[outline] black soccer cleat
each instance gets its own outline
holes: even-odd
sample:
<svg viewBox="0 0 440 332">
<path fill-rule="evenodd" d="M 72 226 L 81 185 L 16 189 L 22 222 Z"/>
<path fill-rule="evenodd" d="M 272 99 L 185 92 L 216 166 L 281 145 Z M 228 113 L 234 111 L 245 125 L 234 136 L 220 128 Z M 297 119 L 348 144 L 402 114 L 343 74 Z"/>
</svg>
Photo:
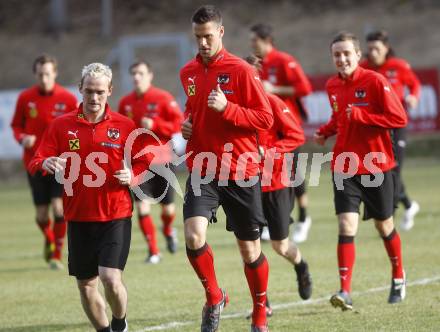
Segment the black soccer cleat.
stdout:
<svg viewBox="0 0 440 332">
<path fill-rule="evenodd" d="M 388 301 L 388 303 L 393 304 L 398 303 L 403 301 L 406 295 L 406 277 L 404 272 L 404 277 L 401 279 L 392 279 L 391 287 L 389 296 Z"/>
<path fill-rule="evenodd" d="M 202 315 L 201 332 L 214 332 L 218 331 L 221 313 L 226 305 L 228 304 L 229 300 L 227 293 L 221 288 L 222 296 L 221 301 L 217 304 L 209 306 L 210 305 L 205 304 L 202 311 Z"/>
<path fill-rule="evenodd" d="M 176 229 L 173 229 L 171 235 L 169 235 L 165 236 L 167 248 L 168 251 L 173 254 L 176 253 L 177 249 L 177 242 Z"/>
<path fill-rule="evenodd" d="M 342 291 L 341 291 L 331 297 L 330 299 L 330 303 L 331 303 L 333 307 L 342 309 L 342 311 L 352 310 L 353 308 L 352 301 L 350 296 L 348 292 Z"/>
<path fill-rule="evenodd" d="M 308 265 L 306 261 L 302 260 L 300 264 L 294 266 L 297 277 L 298 290 L 300 297 L 304 300 L 310 299 L 310 298 L 312 294 L 312 280 L 311 275 L 309 271 Z"/>
<path fill-rule="evenodd" d="M 43 254 L 43 256 L 46 262 L 49 263 L 52 258 L 55 251 L 55 244 L 52 242 L 50 242 L 46 241 L 44 245 Z"/>
<path fill-rule="evenodd" d="M 125 318 L 123 324 L 121 324 L 120 320 L 115 320 L 117 319 L 113 318 L 111 324 L 111 331 L 114 332 L 128 332 L 128 324 L 126 319 Z"/>
</svg>

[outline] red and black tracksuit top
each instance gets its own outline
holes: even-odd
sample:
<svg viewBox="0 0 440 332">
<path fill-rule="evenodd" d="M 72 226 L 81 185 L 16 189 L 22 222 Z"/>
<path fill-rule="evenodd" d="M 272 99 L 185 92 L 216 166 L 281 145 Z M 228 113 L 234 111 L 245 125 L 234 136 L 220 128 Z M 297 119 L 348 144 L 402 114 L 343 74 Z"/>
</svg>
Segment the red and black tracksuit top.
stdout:
<svg viewBox="0 0 440 332">
<path fill-rule="evenodd" d="M 127 186 L 120 185 L 117 179 L 113 176 L 116 171 L 122 169 L 122 161 L 124 157 L 124 147 L 128 137 L 136 128 L 134 122 L 126 117 L 111 111 L 107 104 L 104 119 L 98 123 L 91 123 L 86 120 L 83 113 L 82 103 L 76 112 L 72 112 L 56 119 L 49 126 L 35 155 L 29 165 L 31 172 L 42 170 L 42 164 L 47 157 L 58 156 L 67 152 L 76 153 L 80 158 L 79 176 L 72 186 L 73 195 L 69 196 L 64 190 L 63 201 L 65 219 L 69 221 L 90 222 L 104 222 L 132 216 L 132 200 Z M 132 158 L 146 145 L 138 138 L 134 142 L 131 156 L 132 173 L 138 175 L 148 168 L 148 161 L 145 155 L 136 159 Z M 100 160 L 97 156 L 87 158 L 91 153 L 102 152 L 108 156 L 107 160 Z M 69 157 L 65 175 L 68 179 L 72 170 L 73 159 Z M 91 169 L 92 162 L 102 169 L 98 172 Z M 84 184 L 84 178 L 96 183 L 92 186 Z M 105 181 L 100 184 L 98 178 L 105 174 Z"/>
<path fill-rule="evenodd" d="M 352 153 L 357 160 L 358 167 L 355 174 L 368 174 L 387 171 L 393 168 L 395 164 L 392 142 L 389 129 L 405 127 L 407 123 L 407 115 L 398 97 L 385 77 L 373 71 L 358 67 L 350 78 L 344 80 L 338 75 L 331 77 L 326 84 L 326 89 L 332 109 L 332 114 L 328 123 L 319 128 L 318 133 L 326 137 L 336 135 L 336 140 L 333 150 L 334 154 L 331 165 L 333 172 L 341 172 L 348 173 L 348 161 L 341 159 L 341 163 L 335 164 L 336 156 L 346 152 Z M 384 154 L 384 160 L 373 160 L 368 168 L 364 163 L 364 157 L 371 152 L 380 152 Z M 352 108 L 351 117 L 347 117 L 346 110 L 348 106 Z"/>
<path fill-rule="evenodd" d="M 302 123 L 302 118 L 307 117 L 306 109 L 300 99 L 312 93 L 312 87 L 310 82 L 298 61 L 292 56 L 286 53 L 273 48 L 264 58 L 262 61 L 262 68 L 260 74 L 262 79 L 268 81 L 272 84 L 278 86 L 292 86 L 294 89 L 294 95 L 290 96 L 278 95 L 286 104 L 296 117 L 299 123 Z"/>
<path fill-rule="evenodd" d="M 67 90 L 56 83 L 54 89 L 49 93 L 42 93 L 38 86 L 34 86 L 21 92 L 18 98 L 16 105 L 15 112 L 12 119 L 11 125 L 15 139 L 21 144 L 22 140 L 25 135 L 36 135 L 36 140 L 34 146 L 28 149 L 24 149 L 23 154 L 24 167 L 28 170 L 28 165 L 39 146 L 44 133 L 50 122 L 55 118 L 59 116 L 75 110 L 77 106 L 77 100 L 75 96 Z"/>
<path fill-rule="evenodd" d="M 304 132 L 293 113 L 280 98 L 273 94 L 267 94 L 273 113 L 274 119 L 273 125 L 268 130 L 260 130 L 258 133 L 258 143 L 262 146 L 265 153 L 265 157 L 268 157 L 269 150 L 275 148 L 274 152 L 279 154 L 279 158 L 273 157 L 273 170 L 269 167 L 264 168 L 264 159 L 262 162 L 262 191 L 266 192 L 284 189 L 294 173 L 293 167 L 290 173 L 288 168 L 283 171 L 283 162 L 285 153 L 289 153 L 294 150 L 305 142 Z M 270 186 L 265 186 L 266 179 L 270 179 Z"/>
<path fill-rule="evenodd" d="M 404 106 L 406 106 L 405 100 L 405 89 L 408 88 L 410 94 L 418 98 L 420 97 L 420 92 L 421 86 L 420 82 L 411 68 L 411 66 L 405 60 L 395 57 L 390 57 L 380 66 L 375 66 L 367 60 L 362 61 L 359 65 L 363 68 L 373 70 L 385 76 L 391 85 Z"/>
<path fill-rule="evenodd" d="M 172 148 L 169 144 L 173 134 L 179 132 L 183 118 L 183 114 L 180 109 L 178 104 L 170 93 L 152 85 L 145 93 L 139 95 L 133 92 L 123 97 L 119 103 L 118 112 L 132 119 L 135 123 L 137 127 L 142 128 L 142 117 L 150 118 L 153 122 L 152 132 L 157 135 L 160 143 L 152 136 L 146 135 L 146 144 L 158 146 L 162 144 L 155 153 L 155 157 L 151 163 L 166 163 L 172 161 Z"/>
<path fill-rule="evenodd" d="M 217 157 L 216 169 L 206 169 L 206 165 L 201 168 L 202 175 L 208 173 L 214 173 L 218 180 L 223 150 L 226 143 L 231 143 L 233 147 L 228 179 L 236 179 L 237 164 L 240 156 L 244 153 L 252 153 L 258 157 L 256 131 L 270 128 L 273 122 L 273 115 L 261 82 L 253 67 L 243 60 L 222 49 L 208 64 L 204 64 L 200 55 L 191 61 L 182 68 L 180 74 L 181 83 L 187 95 L 187 99 L 185 111 L 185 117 L 192 116 L 192 135 L 188 141 L 186 149 L 187 153 L 191 153 L 187 161 L 187 165 L 190 171 L 194 170 L 194 158 L 200 153 L 212 153 Z M 228 101 L 225 111 L 219 113 L 208 107 L 208 97 L 211 91 L 216 89 L 218 83 Z M 244 170 L 244 177 L 248 178 L 259 173 L 259 164 L 257 159 L 238 166 Z"/>
</svg>

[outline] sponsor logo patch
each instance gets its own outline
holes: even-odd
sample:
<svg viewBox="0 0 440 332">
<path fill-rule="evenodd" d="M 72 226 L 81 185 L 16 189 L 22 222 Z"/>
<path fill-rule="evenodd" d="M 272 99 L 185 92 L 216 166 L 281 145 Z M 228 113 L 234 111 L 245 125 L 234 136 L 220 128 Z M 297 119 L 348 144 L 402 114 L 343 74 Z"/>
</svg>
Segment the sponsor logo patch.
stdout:
<svg viewBox="0 0 440 332">
<path fill-rule="evenodd" d="M 108 138 L 111 140 L 115 141 L 119 138 L 120 134 L 120 133 L 119 129 L 115 128 L 108 128 L 107 133 Z"/>
<path fill-rule="evenodd" d="M 79 150 L 80 148 L 80 143 L 79 139 L 72 139 L 70 140 L 69 141 L 69 147 L 71 151 L 75 150 Z"/>
</svg>

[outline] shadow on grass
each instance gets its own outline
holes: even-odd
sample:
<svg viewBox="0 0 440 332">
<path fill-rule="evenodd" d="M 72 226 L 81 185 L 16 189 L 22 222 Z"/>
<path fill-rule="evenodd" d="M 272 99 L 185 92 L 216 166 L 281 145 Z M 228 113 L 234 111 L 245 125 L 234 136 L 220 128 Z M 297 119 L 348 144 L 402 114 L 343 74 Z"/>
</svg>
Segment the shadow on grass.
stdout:
<svg viewBox="0 0 440 332">
<path fill-rule="evenodd" d="M 0 273 L 15 273 L 19 272 L 44 271 L 50 271 L 48 267 L 46 266 L 39 266 L 35 267 L 26 267 L 16 268 L 4 269 L 0 269 Z M 1 328 L 0 331 L 2 331 Z"/>
<path fill-rule="evenodd" d="M 87 323 L 81 323 L 77 324 L 53 324 L 41 325 L 25 326 L 9 328 L 0 328 L 0 332 L 55 332 L 70 331 L 73 329 L 84 331 L 93 331 L 91 325 Z"/>
</svg>

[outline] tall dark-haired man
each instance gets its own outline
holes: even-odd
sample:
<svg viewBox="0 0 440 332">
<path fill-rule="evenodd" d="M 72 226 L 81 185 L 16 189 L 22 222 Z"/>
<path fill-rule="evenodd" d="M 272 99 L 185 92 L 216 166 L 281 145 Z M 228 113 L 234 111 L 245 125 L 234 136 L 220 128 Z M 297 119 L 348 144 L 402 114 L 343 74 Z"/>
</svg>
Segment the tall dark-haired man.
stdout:
<svg viewBox="0 0 440 332">
<path fill-rule="evenodd" d="M 185 111 L 186 117 L 182 129 L 183 136 L 188 140 L 187 151 L 192 153 L 187 163 L 190 173 L 187 183 L 184 206 L 185 232 L 188 259 L 201 281 L 206 293 L 206 302 L 202 314 L 201 332 L 217 331 L 221 312 L 228 301 L 228 295 L 218 285 L 214 267 L 213 253 L 206 241 L 208 223 L 216 221 L 216 211 L 221 204 L 227 218 L 227 230 L 234 232 L 244 264 L 244 269 L 253 301 L 253 309 L 251 331 L 268 331 L 265 307 L 269 268 L 265 257 L 261 250 L 259 230 L 264 221 L 261 199 L 261 187 L 258 175 L 259 169 L 259 160 L 256 135 L 256 130 L 268 129 L 273 124 L 273 117 L 269 103 L 260 80 L 252 67 L 243 60 L 229 53 L 223 46 L 222 40 L 224 33 L 221 14 L 216 7 L 209 5 L 197 9 L 192 18 L 192 29 L 198 45 L 198 55 L 182 68 L 180 75 L 181 81 L 188 98 Z"/>
<path fill-rule="evenodd" d="M 303 104 L 302 98 L 310 94 L 312 91 L 311 83 L 305 74 L 299 62 L 292 56 L 275 48 L 274 43 L 273 30 L 270 25 L 260 23 L 251 27 L 251 46 L 255 54 L 262 59 L 260 73 L 266 92 L 274 94 L 281 98 L 291 111 L 299 124 L 307 118 L 307 113 Z M 311 217 L 307 214 L 308 198 L 305 180 L 303 180 L 300 185 L 296 186 L 294 191 L 298 204 L 299 213 L 292 237 L 294 242 L 301 243 L 307 240 L 308 235 L 312 222 Z M 295 168 L 297 163 L 297 156 L 298 150 L 295 150 Z M 295 176 L 302 176 L 299 172 Z"/>
</svg>

